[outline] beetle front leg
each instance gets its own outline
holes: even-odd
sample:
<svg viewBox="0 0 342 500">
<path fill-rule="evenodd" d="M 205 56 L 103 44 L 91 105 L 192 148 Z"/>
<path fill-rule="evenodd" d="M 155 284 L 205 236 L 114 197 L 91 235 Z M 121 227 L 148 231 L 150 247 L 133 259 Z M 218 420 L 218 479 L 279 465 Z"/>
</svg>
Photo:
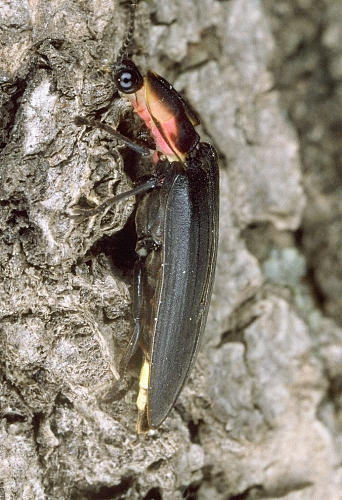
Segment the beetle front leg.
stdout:
<svg viewBox="0 0 342 500">
<path fill-rule="evenodd" d="M 138 144 L 127 137 L 123 135 L 114 128 L 107 124 L 94 119 L 88 119 L 84 117 L 80 116 L 75 116 L 74 121 L 75 125 L 80 126 L 86 126 L 94 128 L 98 128 L 105 131 L 111 135 L 115 137 L 122 143 L 127 146 L 134 151 L 144 156 L 148 156 L 151 152 L 149 148 L 142 144 Z"/>
</svg>

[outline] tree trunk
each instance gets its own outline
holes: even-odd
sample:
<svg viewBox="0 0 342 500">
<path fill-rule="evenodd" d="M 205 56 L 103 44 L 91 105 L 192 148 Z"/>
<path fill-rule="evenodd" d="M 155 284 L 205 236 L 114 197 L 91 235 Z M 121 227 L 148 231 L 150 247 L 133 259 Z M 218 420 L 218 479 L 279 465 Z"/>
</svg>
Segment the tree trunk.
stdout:
<svg viewBox="0 0 342 500">
<path fill-rule="evenodd" d="M 117 0 L 75 2 L 71 0 L 27 1 L 0 2 L 0 107 L 1 286 L 0 499 L 231 499 L 236 498 L 339 499 L 341 488 L 341 379 L 342 375 L 341 156 L 341 27 L 338 1 L 205 0 L 143 1 L 138 5 L 132 57 L 144 73 L 149 67 L 161 74 L 181 92 L 201 116 L 201 139 L 212 143 L 219 153 L 221 178 L 220 244 L 214 292 L 205 335 L 196 366 L 174 409 L 160 428 L 138 438 L 135 433 L 136 403 L 140 358 L 138 353 L 130 364 L 125 379 L 118 382 L 117 367 L 132 332 L 131 290 L 134 255 L 134 199 L 123 201 L 90 218 L 73 217 L 74 207 L 96 206 L 115 193 L 128 191 L 150 167 L 151 160 L 144 161 L 103 131 L 74 125 L 75 116 L 97 117 L 133 139 L 148 140 L 145 128 L 126 101 L 118 96 L 108 68 L 116 59 L 127 28 L 127 8 Z"/>
</svg>

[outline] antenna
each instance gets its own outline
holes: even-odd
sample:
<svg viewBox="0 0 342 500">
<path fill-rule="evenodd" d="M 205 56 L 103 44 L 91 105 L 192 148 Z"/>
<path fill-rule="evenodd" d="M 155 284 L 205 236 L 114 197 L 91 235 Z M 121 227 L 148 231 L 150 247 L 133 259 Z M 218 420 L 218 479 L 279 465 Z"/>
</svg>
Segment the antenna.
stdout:
<svg viewBox="0 0 342 500">
<path fill-rule="evenodd" d="M 116 61 L 115 66 L 120 65 L 124 59 L 128 57 L 128 50 L 133 38 L 135 26 L 135 18 L 136 8 L 139 0 L 130 0 L 129 11 L 128 27 L 125 39 L 121 47 Z"/>
</svg>

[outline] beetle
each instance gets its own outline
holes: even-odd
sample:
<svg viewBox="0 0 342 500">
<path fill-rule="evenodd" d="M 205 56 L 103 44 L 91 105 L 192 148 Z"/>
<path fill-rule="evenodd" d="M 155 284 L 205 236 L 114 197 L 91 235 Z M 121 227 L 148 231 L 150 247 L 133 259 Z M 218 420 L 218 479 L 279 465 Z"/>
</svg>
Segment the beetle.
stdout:
<svg viewBox="0 0 342 500">
<path fill-rule="evenodd" d="M 147 182 L 128 192 L 112 198 L 88 213 L 93 214 L 121 199 L 140 194 L 141 198 L 137 206 L 135 218 L 137 238 L 136 249 L 137 259 L 134 268 L 132 311 L 135 325 L 132 337 L 120 363 L 119 373 L 123 375 L 128 362 L 139 344 L 142 350 L 144 358 L 139 380 L 137 433 L 142 433 L 159 426 L 171 411 L 188 377 L 196 357 L 200 341 L 206 322 L 212 291 L 216 262 L 218 235 L 219 175 L 216 151 L 211 145 L 201 142 L 195 127 L 199 122 L 197 115 L 186 102 L 166 80 L 152 71 L 143 76 L 131 59 L 122 57 L 114 67 L 114 78 L 119 92 L 130 100 L 135 111 L 149 128 L 156 144 L 153 160 L 155 165 L 155 175 Z M 76 121 L 78 125 L 97 125 L 110 132 L 109 126 L 78 117 Z M 146 155 L 146 148 L 131 143 L 129 139 L 123 138 L 125 144 Z M 132 2 L 132 12 L 137 2 Z"/>
</svg>

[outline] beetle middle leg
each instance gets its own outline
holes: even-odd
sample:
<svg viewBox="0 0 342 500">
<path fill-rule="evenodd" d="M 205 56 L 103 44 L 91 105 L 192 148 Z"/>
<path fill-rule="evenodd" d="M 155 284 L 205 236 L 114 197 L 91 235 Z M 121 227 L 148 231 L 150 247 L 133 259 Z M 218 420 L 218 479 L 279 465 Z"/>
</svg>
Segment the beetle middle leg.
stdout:
<svg viewBox="0 0 342 500">
<path fill-rule="evenodd" d="M 153 177 L 144 183 L 130 190 L 110 198 L 105 201 L 96 207 L 87 209 L 79 208 L 72 208 L 72 216 L 76 218 L 84 216 L 85 217 L 89 217 L 93 216 L 102 212 L 114 204 L 121 200 L 127 199 L 133 196 L 143 194 L 157 187 L 162 181 L 162 179 L 157 177 Z"/>
</svg>

